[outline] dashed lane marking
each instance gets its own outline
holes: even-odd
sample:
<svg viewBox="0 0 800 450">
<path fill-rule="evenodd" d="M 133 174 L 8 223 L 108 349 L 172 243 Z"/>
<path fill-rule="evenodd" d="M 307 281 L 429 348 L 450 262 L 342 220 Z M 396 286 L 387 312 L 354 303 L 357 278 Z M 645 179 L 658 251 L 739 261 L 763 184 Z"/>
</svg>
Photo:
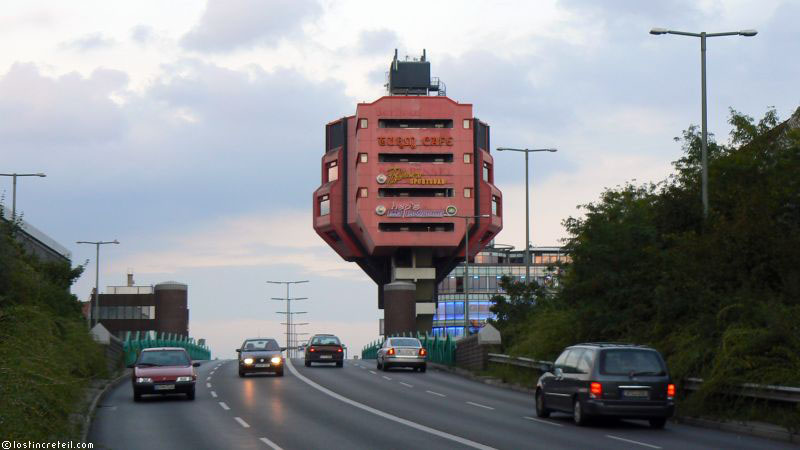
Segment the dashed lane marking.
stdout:
<svg viewBox="0 0 800 450">
<path fill-rule="evenodd" d="M 230 407 L 224 402 L 218 402 L 221 407 L 225 410 L 230 410 Z"/>
<path fill-rule="evenodd" d="M 526 416 L 522 418 L 540 423 L 542 423 L 559 427 L 563 427 L 563 424 L 562 424 L 555 422 L 540 419 L 532 417 Z"/>
<path fill-rule="evenodd" d="M 447 395 L 432 391 L 428 390 L 425 392 L 427 393 L 441 397 L 447 397 L 445 396 Z"/>
<path fill-rule="evenodd" d="M 374 371 L 370 370 L 369 372 L 372 374 L 378 374 Z"/>
<path fill-rule="evenodd" d="M 211 388 L 212 387 L 211 383 L 206 382 L 208 383 L 206 383 L 207 388 Z"/>
<path fill-rule="evenodd" d="M 250 425 L 242 419 L 239 417 L 235 417 L 234 420 L 235 420 L 244 428 L 250 428 Z"/>
<path fill-rule="evenodd" d="M 390 381 L 393 379 L 387 376 L 382 376 L 382 378 L 383 378 Z"/>
<path fill-rule="evenodd" d="M 282 448 L 270 440 L 265 437 L 263 437 L 259 439 L 274 450 L 283 450 Z"/>
<path fill-rule="evenodd" d="M 644 446 L 650 448 L 659 449 L 663 448 L 662 447 L 657 446 L 637 441 L 624 438 L 611 435 L 606 435 L 606 437 L 617 440 L 633 444 Z"/>
<path fill-rule="evenodd" d="M 474 406 L 483 408 L 491 410 L 494 410 L 495 408 L 480 404 L 468 401 L 466 403 Z"/>
<path fill-rule="evenodd" d="M 215 391 L 211 391 L 211 395 L 213 398 L 217 398 L 218 397 Z"/>
<path fill-rule="evenodd" d="M 404 382 L 400 382 L 399 384 L 403 385 L 410 388 L 413 388 L 413 385 L 408 384 Z"/>
</svg>

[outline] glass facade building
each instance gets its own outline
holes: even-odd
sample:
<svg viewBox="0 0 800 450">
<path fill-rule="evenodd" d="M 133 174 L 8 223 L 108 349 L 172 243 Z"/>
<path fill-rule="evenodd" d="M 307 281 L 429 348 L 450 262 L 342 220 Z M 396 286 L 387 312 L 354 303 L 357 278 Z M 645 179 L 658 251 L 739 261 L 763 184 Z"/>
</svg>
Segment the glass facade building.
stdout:
<svg viewBox="0 0 800 450">
<path fill-rule="evenodd" d="M 461 263 L 437 285 L 437 306 L 433 321 L 432 331 L 434 335 L 462 336 L 464 328 L 465 282 L 469 282 L 469 300 L 468 304 L 471 332 L 476 332 L 493 315 L 490 311 L 493 296 L 505 293 L 499 284 L 502 276 L 509 276 L 515 281 L 524 281 L 526 276 L 525 254 L 524 250 L 516 250 L 511 246 L 490 245 L 478 254 L 469 266 L 469 279 L 465 280 L 465 265 Z M 531 278 L 538 283 L 550 287 L 557 287 L 561 265 L 570 262 L 562 247 L 531 247 Z"/>
</svg>

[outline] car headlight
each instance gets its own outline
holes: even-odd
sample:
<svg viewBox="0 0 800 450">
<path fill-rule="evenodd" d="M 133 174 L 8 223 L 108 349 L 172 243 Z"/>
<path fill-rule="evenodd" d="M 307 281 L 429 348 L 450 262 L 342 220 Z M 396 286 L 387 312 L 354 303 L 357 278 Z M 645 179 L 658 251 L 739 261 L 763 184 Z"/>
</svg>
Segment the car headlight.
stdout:
<svg viewBox="0 0 800 450">
<path fill-rule="evenodd" d="M 272 357 L 270 361 L 271 361 L 272 364 L 281 364 L 282 360 L 280 357 Z"/>
<path fill-rule="evenodd" d="M 245 364 L 249 365 L 253 363 L 253 358 L 245 358 L 244 361 Z"/>
<path fill-rule="evenodd" d="M 190 376 L 179 376 L 181 377 L 177 377 L 176 382 L 188 382 L 192 381 L 192 377 Z"/>
<path fill-rule="evenodd" d="M 138 377 L 136 380 L 137 383 L 152 383 L 152 378 L 146 377 Z"/>
</svg>

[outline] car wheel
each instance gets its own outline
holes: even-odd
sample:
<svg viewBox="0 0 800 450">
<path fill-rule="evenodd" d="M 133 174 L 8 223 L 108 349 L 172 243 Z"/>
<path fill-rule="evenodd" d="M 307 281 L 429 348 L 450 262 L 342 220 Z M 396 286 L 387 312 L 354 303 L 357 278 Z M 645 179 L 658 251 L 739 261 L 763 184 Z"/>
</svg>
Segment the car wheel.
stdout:
<svg viewBox="0 0 800 450">
<path fill-rule="evenodd" d="M 309 361 L 305 361 L 305 367 L 309 367 L 311 366 L 311 362 Z"/>
<path fill-rule="evenodd" d="M 187 394 L 187 399 L 191 401 L 195 399 L 195 388 L 193 387 Z"/>
<path fill-rule="evenodd" d="M 242 370 L 239 370 L 238 373 L 239 377 L 243 377 L 242 378 L 246 375 L 245 374 Z"/>
<path fill-rule="evenodd" d="M 651 428 L 658 429 L 663 429 L 665 426 L 667 419 L 665 418 L 652 418 L 654 419 L 649 419 L 649 423 Z"/>
<path fill-rule="evenodd" d="M 377 370 L 381 370 L 382 369 L 382 365 L 381 365 L 380 361 L 376 360 L 376 368 Z"/>
<path fill-rule="evenodd" d="M 339 368 L 343 367 L 343 362 L 339 361 L 341 362 L 337 362 L 336 364 L 336 367 L 340 367 Z"/>
<path fill-rule="evenodd" d="M 573 406 L 573 420 L 575 424 L 579 426 L 583 426 L 588 423 L 588 419 L 583 409 L 582 404 L 579 399 L 575 399 Z"/>
<path fill-rule="evenodd" d="M 141 401 L 142 397 L 141 393 L 140 393 L 136 390 L 134 390 L 133 397 L 134 401 L 137 402 Z"/>
<path fill-rule="evenodd" d="M 422 365 L 424 366 L 419 367 L 419 370 L 421 373 L 425 373 L 426 371 L 426 365 Z"/>
<path fill-rule="evenodd" d="M 550 410 L 546 409 L 544 403 L 544 398 L 541 390 L 537 390 L 535 396 L 536 415 L 541 418 L 546 418 L 550 417 Z"/>
</svg>

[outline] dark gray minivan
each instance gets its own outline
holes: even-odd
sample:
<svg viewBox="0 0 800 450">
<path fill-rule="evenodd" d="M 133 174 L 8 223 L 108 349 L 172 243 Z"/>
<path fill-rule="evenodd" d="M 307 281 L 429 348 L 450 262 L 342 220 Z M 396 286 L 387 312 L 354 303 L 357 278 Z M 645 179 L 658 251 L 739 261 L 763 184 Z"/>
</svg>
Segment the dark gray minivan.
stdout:
<svg viewBox="0 0 800 450">
<path fill-rule="evenodd" d="M 576 424 L 583 425 L 593 416 L 607 416 L 619 418 L 648 420 L 652 428 L 663 428 L 667 419 L 674 414 L 674 403 L 675 389 L 664 361 L 658 351 L 649 347 L 615 343 L 583 343 L 567 347 L 553 364 L 548 364 L 545 372 L 538 380 L 535 396 L 537 416 L 547 418 L 552 410 L 571 413 Z"/>
</svg>

